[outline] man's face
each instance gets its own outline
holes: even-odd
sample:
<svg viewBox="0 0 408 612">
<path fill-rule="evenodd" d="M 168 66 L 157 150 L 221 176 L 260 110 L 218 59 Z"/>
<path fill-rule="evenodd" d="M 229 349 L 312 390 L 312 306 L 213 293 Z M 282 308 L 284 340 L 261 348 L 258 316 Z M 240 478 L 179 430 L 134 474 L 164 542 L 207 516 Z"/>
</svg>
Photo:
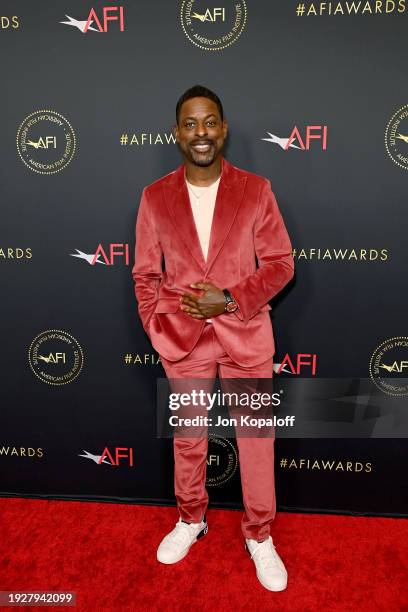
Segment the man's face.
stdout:
<svg viewBox="0 0 408 612">
<path fill-rule="evenodd" d="M 202 97 L 196 97 L 188 100 L 182 104 L 179 115 L 178 124 L 174 129 L 174 134 L 184 156 L 191 162 L 198 166 L 210 166 L 222 150 L 227 134 L 228 128 L 226 120 L 222 121 L 217 104 L 208 98 Z"/>
</svg>

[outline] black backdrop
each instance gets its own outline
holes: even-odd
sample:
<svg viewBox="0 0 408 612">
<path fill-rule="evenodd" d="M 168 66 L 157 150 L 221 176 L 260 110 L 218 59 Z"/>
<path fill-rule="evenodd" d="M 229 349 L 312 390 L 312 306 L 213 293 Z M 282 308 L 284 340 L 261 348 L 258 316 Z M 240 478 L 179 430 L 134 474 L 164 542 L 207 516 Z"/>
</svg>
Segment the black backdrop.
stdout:
<svg viewBox="0 0 408 612">
<path fill-rule="evenodd" d="M 131 277 L 135 221 L 142 188 L 179 165 L 181 156 L 170 137 L 176 100 L 186 88 L 198 82 L 216 90 L 223 102 L 231 134 L 224 154 L 235 165 L 270 178 L 295 249 L 296 279 L 272 305 L 278 364 L 288 354 L 294 363 L 298 354 L 315 355 L 317 377 L 369 377 L 369 361 L 378 344 L 406 333 L 406 249 L 407 143 L 401 138 L 392 150 L 386 125 L 408 103 L 406 85 L 406 14 L 404 1 L 382 3 L 383 11 L 375 13 L 375 2 L 357 2 L 349 15 L 350 2 L 304 3 L 309 14 L 296 15 L 297 2 L 248 0 L 244 3 L 196 1 L 194 9 L 208 19 L 193 22 L 208 36 L 232 29 L 231 16 L 241 4 L 240 35 L 224 48 L 207 50 L 189 40 L 185 2 L 122 2 L 106 14 L 120 19 L 103 22 L 104 2 L 24 0 L 18 3 L 2 0 L 0 35 L 3 91 L 0 99 L 1 211 L 0 249 L 2 350 L 0 354 L 1 389 L 0 442 L 0 494 L 73 499 L 172 503 L 172 441 L 157 439 L 155 425 L 156 379 L 165 375 L 139 322 Z M 404 440 L 278 440 L 276 471 L 279 508 L 397 515 L 406 513 L 406 493 L 403 489 Z M 37 336 L 46 337 L 49 329 L 69 333 L 83 349 L 83 368 L 69 384 L 49 384 L 38 375 L 41 364 L 30 366 Z M 211 499 L 221 506 L 237 507 L 240 503 L 239 471 L 211 487 Z M 93 8 L 103 30 L 84 32 L 61 21 L 85 21 Z M 266 138 L 288 138 L 296 127 L 298 136 L 287 150 Z M 62 130 L 72 146 L 59 172 L 54 162 L 64 152 Z M 24 148 L 24 131 L 31 115 L 40 121 L 27 136 L 33 142 Z M 101 244 L 100 264 L 91 265 L 81 254 L 95 254 Z M 212 447 L 215 466 L 222 472 L 224 458 Z M 47 364 L 48 372 L 64 372 L 64 363 Z M 110 453 L 102 464 L 96 462 L 106 447 Z M 225 22 L 215 11 L 216 7 L 225 8 Z M 64 352 L 58 342 L 49 352 Z M 299 374 L 313 375 L 306 365 Z M 307 132 L 321 138 L 306 140 Z M 347 254 L 335 259 L 338 248 Z"/>
</svg>

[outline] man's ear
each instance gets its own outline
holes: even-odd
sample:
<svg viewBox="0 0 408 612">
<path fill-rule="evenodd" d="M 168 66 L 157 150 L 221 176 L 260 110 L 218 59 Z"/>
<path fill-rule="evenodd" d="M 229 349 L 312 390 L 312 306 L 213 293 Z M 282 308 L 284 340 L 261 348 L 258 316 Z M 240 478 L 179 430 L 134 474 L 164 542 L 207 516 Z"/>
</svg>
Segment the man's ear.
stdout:
<svg viewBox="0 0 408 612">
<path fill-rule="evenodd" d="M 177 142 L 179 141 L 178 132 L 178 126 L 179 125 L 175 124 L 173 126 L 173 134 Z"/>
<path fill-rule="evenodd" d="M 226 120 L 224 118 L 223 123 L 223 127 L 225 135 L 225 139 L 227 137 L 228 133 L 228 124 Z"/>
</svg>

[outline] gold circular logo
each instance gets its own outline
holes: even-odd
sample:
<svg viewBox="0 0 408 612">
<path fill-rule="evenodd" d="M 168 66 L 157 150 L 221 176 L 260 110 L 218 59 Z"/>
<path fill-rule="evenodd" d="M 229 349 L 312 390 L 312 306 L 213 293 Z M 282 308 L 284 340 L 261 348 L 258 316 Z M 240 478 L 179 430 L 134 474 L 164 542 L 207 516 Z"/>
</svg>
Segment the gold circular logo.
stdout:
<svg viewBox="0 0 408 612">
<path fill-rule="evenodd" d="M 181 12 L 180 16 L 182 28 L 189 41 L 201 49 L 208 51 L 219 51 L 233 44 L 240 36 L 246 24 L 247 16 L 247 9 L 245 0 L 215 0 L 183 0 L 181 7 Z"/>
<path fill-rule="evenodd" d="M 44 382 L 53 385 L 63 385 L 72 382 L 79 374 L 83 366 L 84 359 L 82 349 L 77 340 L 72 336 L 66 332 L 61 330 L 46 330 L 35 337 L 30 346 L 28 353 L 29 363 L 32 370 L 37 377 Z"/>
<path fill-rule="evenodd" d="M 384 392 L 390 395 L 403 396 L 408 394 L 408 337 L 401 336 L 388 339 L 383 342 L 377 347 L 372 355 L 370 362 L 370 376 L 376 386 Z"/>
<path fill-rule="evenodd" d="M 408 170 L 408 104 L 400 108 L 396 113 L 395 112 L 388 123 L 385 133 L 385 145 L 387 152 L 390 157 L 397 165 L 406 170 Z"/>
<path fill-rule="evenodd" d="M 208 448 L 206 474 L 206 486 L 222 486 L 235 474 L 238 464 L 238 455 L 235 447 L 230 441 L 225 438 L 209 434 L 208 439 Z"/>
<path fill-rule="evenodd" d="M 33 171 L 42 174 L 53 174 L 61 171 L 69 164 L 75 152 L 76 146 L 76 138 L 72 127 L 68 120 L 58 113 L 51 110 L 39 110 L 30 114 L 19 126 L 16 139 L 18 152 L 25 165 Z"/>
</svg>

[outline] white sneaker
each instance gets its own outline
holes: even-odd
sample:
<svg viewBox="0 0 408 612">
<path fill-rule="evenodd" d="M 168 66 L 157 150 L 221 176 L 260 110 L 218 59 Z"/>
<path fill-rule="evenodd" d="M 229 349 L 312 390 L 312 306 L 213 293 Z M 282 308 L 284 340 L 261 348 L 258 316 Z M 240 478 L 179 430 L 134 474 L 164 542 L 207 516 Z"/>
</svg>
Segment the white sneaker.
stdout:
<svg viewBox="0 0 408 612">
<path fill-rule="evenodd" d="M 271 591 L 281 591 L 287 588 L 287 571 L 273 544 L 271 536 L 268 539 L 260 543 L 252 539 L 246 539 L 246 548 L 255 564 L 257 577 L 261 584 L 267 589 Z"/>
<path fill-rule="evenodd" d="M 189 524 L 184 522 L 180 518 L 175 527 L 171 532 L 164 537 L 159 546 L 157 552 L 157 560 L 162 563 L 167 564 L 172 564 L 177 562 L 186 556 L 190 548 L 197 540 L 207 534 L 208 530 L 208 526 L 205 519 L 199 523 L 193 523 Z"/>
</svg>

